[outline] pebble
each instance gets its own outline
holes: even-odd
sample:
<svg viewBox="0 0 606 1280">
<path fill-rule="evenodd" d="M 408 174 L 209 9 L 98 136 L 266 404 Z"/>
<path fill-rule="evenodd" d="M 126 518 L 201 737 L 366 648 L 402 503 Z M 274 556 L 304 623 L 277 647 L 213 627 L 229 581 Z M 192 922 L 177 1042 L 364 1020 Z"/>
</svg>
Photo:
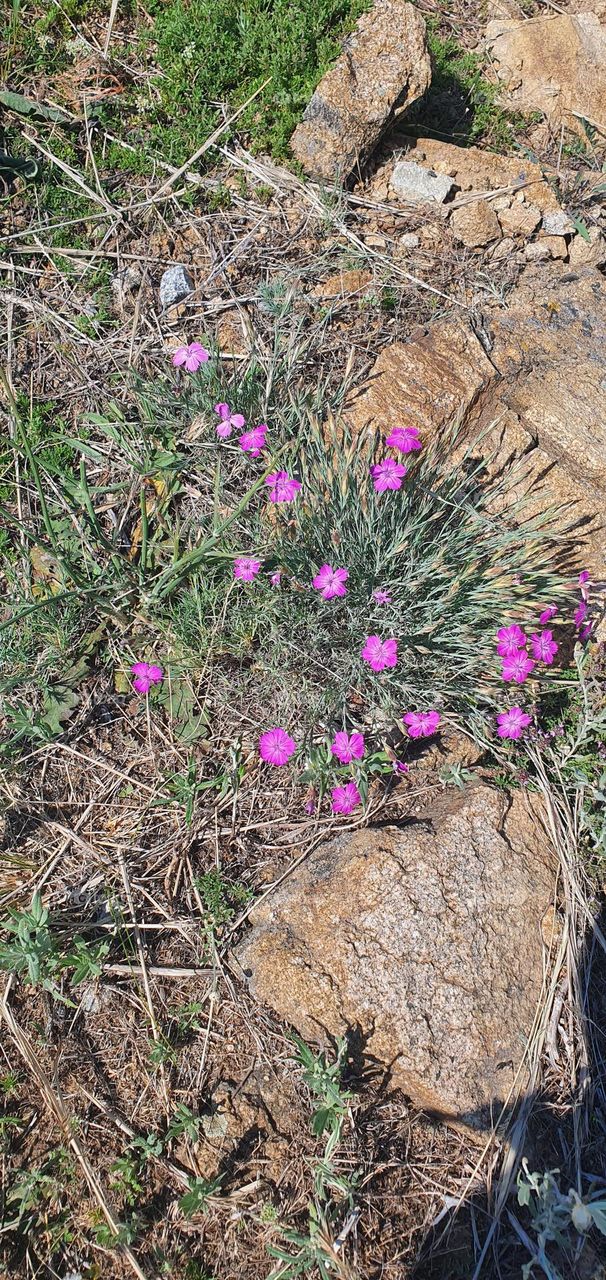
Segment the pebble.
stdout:
<svg viewBox="0 0 606 1280">
<path fill-rule="evenodd" d="M 411 161 L 400 161 L 394 168 L 391 180 L 391 189 L 401 198 L 411 203 L 423 204 L 430 203 L 442 203 L 452 190 L 453 180 L 449 175 L 439 174 L 433 170 L 425 168 Z"/>
<path fill-rule="evenodd" d="M 182 301 L 194 291 L 194 282 L 188 270 L 180 264 L 167 268 L 162 276 L 159 288 L 159 297 L 161 306 L 163 310 Z"/>
</svg>

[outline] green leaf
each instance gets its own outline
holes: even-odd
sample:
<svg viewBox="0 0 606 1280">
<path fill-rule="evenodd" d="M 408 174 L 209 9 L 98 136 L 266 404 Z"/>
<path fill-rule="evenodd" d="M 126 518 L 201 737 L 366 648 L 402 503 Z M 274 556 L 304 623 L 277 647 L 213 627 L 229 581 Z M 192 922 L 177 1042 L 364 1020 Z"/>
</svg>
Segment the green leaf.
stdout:
<svg viewBox="0 0 606 1280">
<path fill-rule="evenodd" d="M 26 97 L 21 94 L 8 90 L 0 90 L 0 104 L 13 112 L 56 123 L 71 123 L 70 117 L 62 111 Z"/>
<path fill-rule="evenodd" d="M 586 242 L 590 243 L 590 236 L 589 231 L 585 223 L 579 217 L 573 217 L 572 220 L 574 224 L 575 228 L 578 233 Z"/>
<path fill-rule="evenodd" d="M 586 1205 L 593 1219 L 594 1225 L 606 1237 L 606 1201 L 602 1200 L 601 1201 Z"/>
</svg>

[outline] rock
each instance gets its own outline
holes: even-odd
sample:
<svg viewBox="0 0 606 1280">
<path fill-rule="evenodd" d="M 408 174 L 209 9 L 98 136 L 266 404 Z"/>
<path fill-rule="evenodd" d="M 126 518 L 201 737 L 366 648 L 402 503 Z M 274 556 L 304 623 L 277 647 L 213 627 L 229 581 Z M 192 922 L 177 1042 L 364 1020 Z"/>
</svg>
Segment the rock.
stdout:
<svg viewBox="0 0 606 1280">
<path fill-rule="evenodd" d="M 598 227 L 594 226 L 588 230 L 589 242 L 579 234 L 572 241 L 569 251 L 569 260 L 571 268 L 587 265 L 598 267 L 606 265 L 606 239 L 602 231 Z"/>
<path fill-rule="evenodd" d="M 510 208 L 499 213 L 499 221 L 505 236 L 518 236 L 528 239 L 536 229 L 541 221 L 541 212 L 535 205 L 515 202 Z"/>
<path fill-rule="evenodd" d="M 515 240 L 509 238 L 504 238 L 495 245 L 491 251 L 491 259 L 496 262 L 502 261 L 515 254 L 516 248 Z"/>
<path fill-rule="evenodd" d="M 385 129 L 427 91 L 431 78 L 431 65 L 427 48 L 425 22 L 420 13 L 407 0 L 375 0 L 372 9 L 360 18 L 353 32 L 346 40 L 337 63 L 325 75 L 313 95 L 291 140 L 292 151 L 306 172 L 314 177 L 330 181 L 346 179 L 355 167 L 365 161 L 372 152 Z"/>
<path fill-rule="evenodd" d="M 433 433 L 448 423 L 458 414 L 465 414 L 494 377 L 495 370 L 472 332 L 456 321 L 444 320 L 434 324 L 426 334 L 405 344 L 392 344 L 381 352 L 372 370 L 367 384 L 351 397 L 346 407 L 346 419 L 355 430 L 361 430 L 370 424 L 385 428 L 401 420 L 404 414 L 407 423 Z"/>
<path fill-rule="evenodd" d="M 407 252 L 417 249 L 420 245 L 420 238 L 418 234 L 414 233 L 404 233 L 399 240 L 400 247 Z"/>
<path fill-rule="evenodd" d="M 548 235 L 546 236 L 540 236 L 537 243 L 548 248 L 550 258 L 557 259 L 566 260 L 568 256 L 568 245 L 565 237 L 557 235 Z"/>
<path fill-rule="evenodd" d="M 400 161 L 395 165 L 391 178 L 391 190 L 397 197 L 409 203 L 418 204 L 442 203 L 450 193 L 453 187 L 453 180 L 447 175 L 438 173 L 432 169 L 425 168 L 417 163 L 408 161 Z"/>
<path fill-rule="evenodd" d="M 549 211 L 544 215 L 542 223 L 542 234 L 556 236 L 563 236 L 572 234 L 574 231 L 574 225 L 568 214 L 563 210 Z"/>
<path fill-rule="evenodd" d="M 491 357 L 503 377 L 499 387 L 499 399 L 513 410 L 550 458 L 564 463 L 570 474 L 579 484 L 585 482 L 599 490 L 606 490 L 606 420 L 603 409 L 606 386 L 606 284 L 602 276 L 591 268 L 585 268 L 577 275 L 568 274 L 545 283 L 544 291 L 537 293 L 536 283 L 523 284 L 511 295 L 509 308 L 500 312 L 495 322 L 493 347 Z"/>
<path fill-rule="evenodd" d="M 553 901 L 554 877 L 546 841 L 527 797 L 517 792 L 511 800 L 483 785 L 456 796 L 447 796 L 408 825 L 343 834 L 319 849 L 252 913 L 253 932 L 238 949 L 239 962 L 250 977 L 252 992 L 308 1039 L 324 1042 L 355 1027 L 365 1038 L 366 1053 L 390 1070 L 390 1082 L 432 1113 L 474 1128 L 484 1128 L 506 1099 L 519 1068 L 540 995 L 543 971 L 541 921 Z"/>
<path fill-rule="evenodd" d="M 373 283 L 372 273 L 358 269 L 342 270 L 332 275 L 312 289 L 312 296 L 320 298 L 332 298 L 360 292 L 366 289 Z"/>
<path fill-rule="evenodd" d="M 180 303 L 194 291 L 194 282 L 188 270 L 182 264 L 169 267 L 165 270 L 160 281 L 159 292 L 160 303 L 163 310 Z"/>
<path fill-rule="evenodd" d="M 549 245 L 545 240 L 530 243 L 526 245 L 523 252 L 527 262 L 540 262 L 549 260 L 551 256 Z"/>
<path fill-rule="evenodd" d="M 488 23 L 486 37 L 491 63 L 504 89 L 503 99 L 508 107 L 522 112 L 543 111 L 553 124 L 563 122 L 578 131 L 579 122 L 574 112 L 601 128 L 606 127 L 606 29 L 595 14 L 583 13 L 574 15 L 563 14 L 521 21 L 493 21 Z"/>
<path fill-rule="evenodd" d="M 520 157 L 508 157 L 485 151 L 477 147 L 460 147 L 434 139 L 419 138 L 406 154 L 407 160 L 450 175 L 459 191 L 479 193 L 507 188 L 518 191 L 543 213 L 548 210 L 558 211 L 560 206 L 556 196 L 544 178 L 540 166 Z"/>
<path fill-rule="evenodd" d="M 140 270 L 136 267 L 132 265 L 128 265 L 127 267 L 117 272 L 111 282 L 111 287 L 117 303 L 119 307 L 123 307 L 129 296 L 140 286 L 142 278 Z"/>
<path fill-rule="evenodd" d="M 451 224 L 453 232 L 457 239 L 470 248 L 481 247 L 501 238 L 502 234 L 499 219 L 487 200 L 476 200 L 471 203 L 456 209 L 451 216 Z"/>
</svg>

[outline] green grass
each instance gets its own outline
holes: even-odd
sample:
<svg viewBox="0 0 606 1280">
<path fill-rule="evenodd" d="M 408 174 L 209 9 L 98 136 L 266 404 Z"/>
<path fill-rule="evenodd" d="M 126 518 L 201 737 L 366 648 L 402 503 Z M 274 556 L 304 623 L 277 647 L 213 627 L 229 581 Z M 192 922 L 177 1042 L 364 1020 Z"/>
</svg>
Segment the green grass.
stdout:
<svg viewBox="0 0 606 1280">
<path fill-rule="evenodd" d="M 432 64 L 432 81 L 424 109 L 421 131 L 424 135 L 434 133 L 441 137 L 452 136 L 452 141 L 459 144 L 484 145 L 495 151 L 509 152 L 515 144 L 517 135 L 528 121 L 518 113 L 508 113 L 497 104 L 499 86 L 490 82 L 485 76 L 485 61 L 481 56 L 464 49 L 454 36 L 441 34 L 437 18 L 429 18 L 427 23 L 428 41 Z"/>
</svg>

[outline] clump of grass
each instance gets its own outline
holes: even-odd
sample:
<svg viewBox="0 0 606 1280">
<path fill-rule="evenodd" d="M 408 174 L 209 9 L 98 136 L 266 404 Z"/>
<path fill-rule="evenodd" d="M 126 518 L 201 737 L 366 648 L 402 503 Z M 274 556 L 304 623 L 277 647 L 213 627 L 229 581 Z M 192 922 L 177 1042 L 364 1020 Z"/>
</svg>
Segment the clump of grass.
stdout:
<svg viewBox="0 0 606 1280">
<path fill-rule="evenodd" d="M 171 163 L 181 164 L 210 133 L 220 120 L 213 103 L 225 101 L 237 108 L 269 78 L 269 84 L 240 120 L 237 129 L 245 131 L 254 151 L 267 150 L 277 157 L 286 156 L 288 140 L 322 74 L 338 54 L 342 38 L 368 6 L 365 0 L 322 0 L 312 5 L 303 0 L 250 0 L 243 6 L 236 0 L 174 0 L 170 3 L 155 0 L 147 7 L 155 22 L 147 41 L 151 55 L 161 71 L 156 87 L 160 103 L 151 106 L 151 142 L 158 153 Z"/>
<path fill-rule="evenodd" d="M 516 140 L 516 134 L 527 122 L 519 113 L 508 113 L 497 104 L 498 87 L 486 78 L 484 61 L 480 55 L 464 49 L 453 35 L 442 35 L 437 19 L 429 18 L 427 23 L 429 48 L 432 62 L 432 83 L 425 102 L 423 114 L 424 128 L 441 136 L 452 135 L 455 141 L 477 144 L 483 143 L 497 151 L 510 151 Z"/>
</svg>

